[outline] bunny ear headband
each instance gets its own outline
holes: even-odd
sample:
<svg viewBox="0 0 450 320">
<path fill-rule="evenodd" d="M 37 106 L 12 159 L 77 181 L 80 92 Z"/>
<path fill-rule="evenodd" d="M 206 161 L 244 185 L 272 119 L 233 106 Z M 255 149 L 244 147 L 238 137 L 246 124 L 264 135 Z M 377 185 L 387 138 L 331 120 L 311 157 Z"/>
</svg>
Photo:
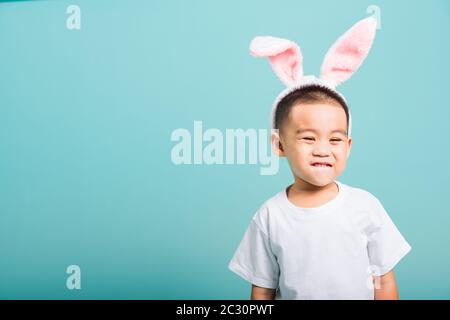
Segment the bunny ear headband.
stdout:
<svg viewBox="0 0 450 320">
<path fill-rule="evenodd" d="M 271 126 L 275 129 L 275 119 L 276 109 L 280 101 L 289 94 L 296 90 L 312 86 L 317 86 L 328 89 L 335 93 L 345 101 L 343 95 L 336 90 L 336 86 L 349 79 L 362 63 L 367 55 L 372 45 L 376 32 L 377 20 L 373 17 L 368 17 L 358 22 L 340 37 L 337 40 L 330 48 L 325 56 L 321 68 L 321 73 L 319 78 L 303 75 L 303 59 L 302 54 L 298 45 L 290 40 L 268 36 L 259 36 L 254 38 L 250 45 L 250 52 L 253 56 L 260 57 L 268 57 L 273 70 L 286 87 L 278 96 L 273 105 L 271 115 Z M 351 136 L 351 116 L 349 111 L 349 130 L 348 135 Z"/>
</svg>

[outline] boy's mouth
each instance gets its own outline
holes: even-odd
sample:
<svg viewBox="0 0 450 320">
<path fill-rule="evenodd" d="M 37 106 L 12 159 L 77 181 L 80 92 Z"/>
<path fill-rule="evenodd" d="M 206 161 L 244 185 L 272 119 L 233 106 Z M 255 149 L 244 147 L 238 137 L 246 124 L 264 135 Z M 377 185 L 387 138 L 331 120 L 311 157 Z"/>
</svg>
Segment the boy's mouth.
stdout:
<svg viewBox="0 0 450 320">
<path fill-rule="evenodd" d="M 332 164 L 327 162 L 313 162 L 311 165 L 315 167 L 332 167 Z"/>
</svg>

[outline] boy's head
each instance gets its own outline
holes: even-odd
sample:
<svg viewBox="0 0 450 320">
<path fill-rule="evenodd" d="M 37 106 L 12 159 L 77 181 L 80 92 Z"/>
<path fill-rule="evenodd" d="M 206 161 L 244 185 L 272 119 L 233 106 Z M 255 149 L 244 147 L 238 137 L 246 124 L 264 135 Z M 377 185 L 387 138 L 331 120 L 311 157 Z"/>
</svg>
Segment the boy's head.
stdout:
<svg viewBox="0 0 450 320">
<path fill-rule="evenodd" d="M 293 172 L 295 176 L 319 186 L 323 186 L 334 181 L 335 177 L 341 174 L 345 167 L 346 161 L 350 153 L 352 124 L 351 117 L 342 94 L 337 91 L 336 87 L 350 78 L 358 69 L 366 57 L 372 45 L 377 30 L 377 19 L 372 16 L 359 21 L 337 39 L 326 53 L 322 64 L 319 78 L 304 75 L 303 68 L 303 56 L 299 46 L 291 40 L 269 36 L 259 36 L 254 38 L 250 44 L 250 54 L 257 57 L 267 57 L 273 71 L 286 87 L 278 96 L 273 104 L 271 116 L 271 127 L 279 130 L 279 135 L 272 136 L 273 145 L 279 155 L 287 157 Z M 318 162 L 327 163 L 331 166 L 313 166 Z"/>
<path fill-rule="evenodd" d="M 348 134 L 349 124 L 349 115 L 348 108 L 344 100 L 332 91 L 318 86 L 310 86 L 290 93 L 279 102 L 274 115 L 274 121 L 275 129 L 278 129 L 278 134 L 272 137 L 274 147 L 279 156 L 286 156 L 289 162 L 292 171 L 295 176 L 311 184 L 318 186 L 324 186 L 333 182 L 335 178 L 341 174 L 345 168 L 347 159 L 350 154 L 352 139 Z M 317 163 L 324 163 L 323 166 Z"/>
</svg>

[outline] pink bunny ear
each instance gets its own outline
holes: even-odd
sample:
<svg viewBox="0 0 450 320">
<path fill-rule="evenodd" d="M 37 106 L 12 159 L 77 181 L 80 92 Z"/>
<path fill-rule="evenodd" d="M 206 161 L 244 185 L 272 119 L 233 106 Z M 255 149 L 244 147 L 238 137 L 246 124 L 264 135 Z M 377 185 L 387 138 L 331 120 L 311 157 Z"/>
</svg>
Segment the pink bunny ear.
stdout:
<svg viewBox="0 0 450 320">
<path fill-rule="evenodd" d="M 274 72 L 286 86 L 292 86 L 299 78 L 303 76 L 303 71 L 302 62 L 303 58 L 299 46 L 295 43 L 289 40 L 267 36 L 255 37 L 251 42 L 250 47 L 250 52 L 253 56 L 262 57 L 268 57 L 270 63 Z"/>
<path fill-rule="evenodd" d="M 336 86 L 350 78 L 363 62 L 371 47 L 376 33 L 377 22 L 374 17 L 368 17 L 358 22 L 338 39 L 329 49 L 324 59 L 321 69 L 321 78 L 333 85 Z"/>
</svg>

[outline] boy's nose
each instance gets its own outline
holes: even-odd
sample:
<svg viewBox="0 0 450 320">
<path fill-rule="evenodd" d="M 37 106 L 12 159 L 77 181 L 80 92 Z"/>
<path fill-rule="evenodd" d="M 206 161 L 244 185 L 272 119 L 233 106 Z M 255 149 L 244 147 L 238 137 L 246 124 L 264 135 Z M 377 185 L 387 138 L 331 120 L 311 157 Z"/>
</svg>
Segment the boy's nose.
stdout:
<svg viewBox="0 0 450 320">
<path fill-rule="evenodd" d="M 328 144 L 326 143 L 319 142 L 314 145 L 313 154 L 319 156 L 328 156 L 330 153 L 330 149 Z"/>
</svg>

